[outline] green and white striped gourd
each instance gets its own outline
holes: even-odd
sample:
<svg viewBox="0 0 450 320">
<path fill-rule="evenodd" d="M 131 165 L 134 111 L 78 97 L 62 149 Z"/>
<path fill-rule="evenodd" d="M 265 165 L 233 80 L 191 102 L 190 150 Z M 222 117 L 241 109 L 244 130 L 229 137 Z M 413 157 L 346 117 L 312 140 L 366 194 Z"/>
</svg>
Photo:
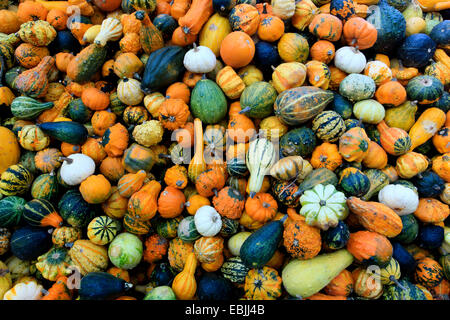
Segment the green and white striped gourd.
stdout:
<svg viewBox="0 0 450 320">
<path fill-rule="evenodd" d="M 248 183 L 248 186 L 251 196 L 260 191 L 263 181 L 264 177 L 269 170 L 275 162 L 276 155 L 274 146 L 270 141 L 264 138 L 259 138 L 254 140 L 249 144 L 249 148 L 246 155 L 246 163 L 248 170 L 249 168 L 250 176 Z"/>
</svg>

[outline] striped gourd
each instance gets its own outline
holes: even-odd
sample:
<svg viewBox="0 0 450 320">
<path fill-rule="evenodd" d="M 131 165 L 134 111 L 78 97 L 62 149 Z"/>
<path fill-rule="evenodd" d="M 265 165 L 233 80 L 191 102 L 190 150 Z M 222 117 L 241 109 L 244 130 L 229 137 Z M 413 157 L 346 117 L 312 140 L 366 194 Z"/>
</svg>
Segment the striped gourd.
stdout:
<svg viewBox="0 0 450 320">
<path fill-rule="evenodd" d="M 283 123 L 290 125 L 297 125 L 305 122 L 316 116 L 318 113 L 322 112 L 329 103 L 333 100 L 334 96 L 332 92 L 311 86 L 303 86 L 287 90 L 279 94 L 274 105 L 275 114 Z"/>
<path fill-rule="evenodd" d="M 30 97 L 24 96 L 20 96 L 15 98 L 11 104 L 11 111 L 13 115 L 19 119 L 30 120 L 35 118 L 42 112 L 53 107 L 53 102 L 46 102 L 42 103 Z"/>
<path fill-rule="evenodd" d="M 224 92 L 227 97 L 231 99 L 236 99 L 240 97 L 245 88 L 245 84 L 241 78 L 237 74 L 232 67 L 226 66 L 219 71 L 216 76 L 216 82 Z"/>
<path fill-rule="evenodd" d="M 16 164 L 11 166 L 5 171 L 1 174 L 0 181 L 0 193 L 6 196 L 19 195 L 25 193 L 31 185 L 33 178 L 33 176 L 30 171 L 20 164 Z"/>
<path fill-rule="evenodd" d="M 136 10 L 144 10 L 148 12 L 152 12 L 155 10 L 156 6 L 156 1 L 154 0 L 123 0 L 121 3 L 121 7 L 124 12 L 129 13 L 130 13 Z"/>
<path fill-rule="evenodd" d="M 247 116 L 255 118 L 263 118 L 267 117 L 272 114 L 273 108 L 274 103 L 277 97 L 277 92 L 275 88 L 269 83 L 264 81 L 256 82 L 245 88 L 241 95 L 240 100 L 242 110 L 238 113 L 245 113 Z"/>
<path fill-rule="evenodd" d="M 59 185 L 57 180 L 57 176 L 53 173 L 48 173 L 39 175 L 33 182 L 31 189 L 31 194 L 34 199 L 41 199 L 50 200 L 55 197 L 59 189 Z"/>
<path fill-rule="evenodd" d="M 246 275 L 249 270 L 249 268 L 244 264 L 239 256 L 235 257 L 233 257 L 227 260 L 222 266 L 220 270 L 225 278 L 229 279 L 231 282 L 236 283 L 244 283 Z"/>
<path fill-rule="evenodd" d="M 203 27 L 199 37 L 199 46 L 205 46 L 211 49 L 214 54 L 218 57 L 220 52 L 220 47 L 223 40 L 231 31 L 231 27 L 229 21 L 226 17 L 222 16 L 218 13 L 216 13 L 210 17 L 210 18 Z"/>
<path fill-rule="evenodd" d="M 120 226 L 118 222 L 114 220 L 107 216 L 100 216 L 93 219 L 89 224 L 87 230 L 87 235 L 91 242 L 98 245 L 103 245 L 107 244 L 113 240 L 120 230 Z"/>
<path fill-rule="evenodd" d="M 337 112 L 329 110 L 330 111 L 324 111 L 317 115 L 314 119 L 312 123 L 312 130 L 314 131 L 318 138 L 324 141 L 331 142 L 337 141 L 341 135 L 345 132 L 346 129 L 344 121 L 340 115 Z"/>
<path fill-rule="evenodd" d="M 52 281 L 56 281 L 59 276 L 65 276 L 69 275 L 73 272 L 70 268 L 70 257 L 68 254 L 68 249 L 61 247 L 53 247 L 51 250 L 37 258 L 36 269 L 41 273 L 43 278 Z"/>
<path fill-rule="evenodd" d="M 12 45 L 5 43 L 2 41 L 0 44 L 0 56 L 2 56 L 5 62 L 7 68 L 10 69 L 14 66 L 15 58 L 14 51 L 15 53 L 14 48 Z"/>
<path fill-rule="evenodd" d="M 73 265 L 79 269 L 79 271 L 83 276 L 91 272 L 101 271 L 107 268 L 109 260 L 107 250 L 104 246 L 97 245 L 88 240 L 76 240 L 69 251 L 69 255 L 71 258 Z"/>
<path fill-rule="evenodd" d="M 134 216 L 127 213 L 127 214 L 124 215 L 123 224 L 125 230 L 133 234 L 139 235 L 143 235 L 147 234 L 150 230 L 150 221 L 142 221 L 138 219 Z"/>
<path fill-rule="evenodd" d="M 10 196 L 4 198 L 0 200 L 0 227 L 8 227 L 15 226 L 19 224 L 21 220 L 26 202 L 23 198 L 15 196 Z"/>
<path fill-rule="evenodd" d="M 397 284 L 398 286 L 398 281 L 396 281 L 400 278 L 401 274 L 400 266 L 398 262 L 393 258 L 391 258 L 388 265 L 385 267 L 378 270 L 376 270 L 376 274 L 380 277 L 380 280 L 383 285 L 388 285 Z"/>
<path fill-rule="evenodd" d="M 144 52 L 149 54 L 155 51 L 164 47 L 164 42 L 163 37 L 160 31 L 155 27 L 151 21 L 149 16 L 142 11 L 136 11 L 135 15 L 137 19 L 142 21 L 142 25 L 139 33 L 140 37 L 140 43 Z"/>
<path fill-rule="evenodd" d="M 157 92 L 153 92 L 153 93 L 146 95 L 143 100 L 144 105 L 147 110 L 152 116 L 154 118 L 158 118 L 159 116 L 159 108 L 161 104 L 165 101 L 165 98 L 161 93 Z"/>
<path fill-rule="evenodd" d="M 246 164 L 250 172 L 250 177 L 248 183 L 248 188 L 251 194 L 259 192 L 262 186 L 263 180 L 265 175 L 275 162 L 276 155 L 274 146 L 271 142 L 264 138 L 259 138 L 254 140 L 249 144 L 249 148 L 246 155 Z"/>
<path fill-rule="evenodd" d="M 131 197 L 131 195 L 139 190 L 142 186 L 146 177 L 146 173 L 144 170 L 140 170 L 136 173 L 130 173 L 125 175 L 121 178 L 119 179 L 117 187 L 118 187 L 119 194 L 123 197 L 127 197 L 127 198 Z"/>
<path fill-rule="evenodd" d="M 56 211 L 52 203 L 44 199 L 34 199 L 25 204 L 23 216 L 25 221 L 32 226 L 50 226 L 57 227 L 61 226 L 63 221 L 60 215 Z"/>
</svg>

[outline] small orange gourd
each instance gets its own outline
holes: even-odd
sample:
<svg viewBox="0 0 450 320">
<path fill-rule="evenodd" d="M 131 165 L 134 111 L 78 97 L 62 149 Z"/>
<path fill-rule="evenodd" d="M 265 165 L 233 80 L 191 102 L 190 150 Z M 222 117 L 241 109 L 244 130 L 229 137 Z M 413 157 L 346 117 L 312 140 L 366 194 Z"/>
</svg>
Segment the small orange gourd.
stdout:
<svg viewBox="0 0 450 320">
<path fill-rule="evenodd" d="M 138 191 L 142 186 L 146 177 L 146 172 L 143 170 L 139 170 L 138 172 L 134 173 L 130 173 L 126 174 L 120 178 L 117 185 L 118 187 L 119 192 L 121 196 L 129 198 L 134 193 Z"/>
<path fill-rule="evenodd" d="M 141 188 L 140 190 L 132 194 L 128 202 L 128 213 L 134 216 L 138 219 L 142 221 L 147 221 L 154 217 L 157 211 L 158 207 L 157 203 L 158 195 L 161 189 L 161 184 L 155 180 L 152 180 Z"/>
</svg>

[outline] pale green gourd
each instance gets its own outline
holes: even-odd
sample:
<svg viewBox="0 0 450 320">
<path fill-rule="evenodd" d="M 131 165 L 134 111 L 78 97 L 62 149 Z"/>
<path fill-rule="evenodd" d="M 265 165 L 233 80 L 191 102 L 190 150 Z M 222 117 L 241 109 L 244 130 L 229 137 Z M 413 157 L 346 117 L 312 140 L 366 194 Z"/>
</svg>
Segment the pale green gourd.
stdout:
<svg viewBox="0 0 450 320">
<path fill-rule="evenodd" d="M 250 177 L 248 182 L 248 186 L 251 196 L 260 191 L 263 181 L 265 175 L 273 165 L 275 162 L 275 155 L 276 157 L 275 149 L 272 143 L 268 140 L 264 138 L 259 138 L 254 140 L 249 144 L 249 148 L 246 155 L 246 164 L 248 169 L 250 173 Z"/>
</svg>

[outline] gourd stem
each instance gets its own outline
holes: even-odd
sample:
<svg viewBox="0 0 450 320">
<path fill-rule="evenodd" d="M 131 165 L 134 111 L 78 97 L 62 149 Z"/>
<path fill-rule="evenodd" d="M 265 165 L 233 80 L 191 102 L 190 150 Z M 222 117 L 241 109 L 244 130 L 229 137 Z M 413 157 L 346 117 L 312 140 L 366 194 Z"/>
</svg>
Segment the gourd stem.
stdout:
<svg viewBox="0 0 450 320">
<path fill-rule="evenodd" d="M 271 68 L 274 72 L 276 68 L 272 65 L 271 64 Z"/>
<path fill-rule="evenodd" d="M 159 154 L 158 156 L 160 159 L 165 158 L 166 158 L 170 159 L 171 157 L 171 155 L 165 154 L 161 154 L 163 153 Z"/>
<path fill-rule="evenodd" d="M 69 164 L 72 164 L 73 163 L 73 159 L 66 157 L 59 157 L 59 159 L 57 160 L 61 161 L 65 161 Z"/>
<path fill-rule="evenodd" d="M 73 242 L 69 242 L 64 245 L 64 246 L 68 248 L 72 248 L 74 243 Z"/>
<path fill-rule="evenodd" d="M 55 228 L 51 228 L 46 231 L 50 234 L 52 234 L 53 233 L 54 229 Z M 62 223 L 61 222 L 61 224 L 62 224 Z"/>
<path fill-rule="evenodd" d="M 127 282 L 124 284 L 125 290 L 131 290 L 129 289 L 133 288 L 133 284 L 128 282 Z"/>
<path fill-rule="evenodd" d="M 250 197 L 253 198 L 254 198 L 254 197 L 256 194 L 257 193 L 253 191 L 251 192 L 250 193 Z"/>
<path fill-rule="evenodd" d="M 45 289 L 41 289 L 42 294 L 45 296 L 49 294 L 49 292 Z"/>
<path fill-rule="evenodd" d="M 195 52 L 198 52 L 199 50 L 195 42 L 193 44 L 193 48 Z"/>
<path fill-rule="evenodd" d="M 238 112 L 238 114 L 242 114 L 247 112 L 251 110 L 251 108 L 247 106 L 247 107 L 244 108 Z"/>
<path fill-rule="evenodd" d="M 142 79 L 140 75 L 136 72 L 133 74 L 133 78 L 139 81 L 142 81 Z"/>
<path fill-rule="evenodd" d="M 188 201 L 184 203 L 185 207 L 189 207 L 191 205 L 189 201 Z"/>
<path fill-rule="evenodd" d="M 400 284 L 396 278 L 392 275 L 389 277 L 390 281 L 394 282 L 395 284 L 396 285 L 403 290 L 407 290 L 404 286 Z"/>
<path fill-rule="evenodd" d="M 211 190 L 213 191 L 213 192 L 216 197 L 218 196 L 218 192 L 216 188 L 215 188 Z"/>
</svg>

